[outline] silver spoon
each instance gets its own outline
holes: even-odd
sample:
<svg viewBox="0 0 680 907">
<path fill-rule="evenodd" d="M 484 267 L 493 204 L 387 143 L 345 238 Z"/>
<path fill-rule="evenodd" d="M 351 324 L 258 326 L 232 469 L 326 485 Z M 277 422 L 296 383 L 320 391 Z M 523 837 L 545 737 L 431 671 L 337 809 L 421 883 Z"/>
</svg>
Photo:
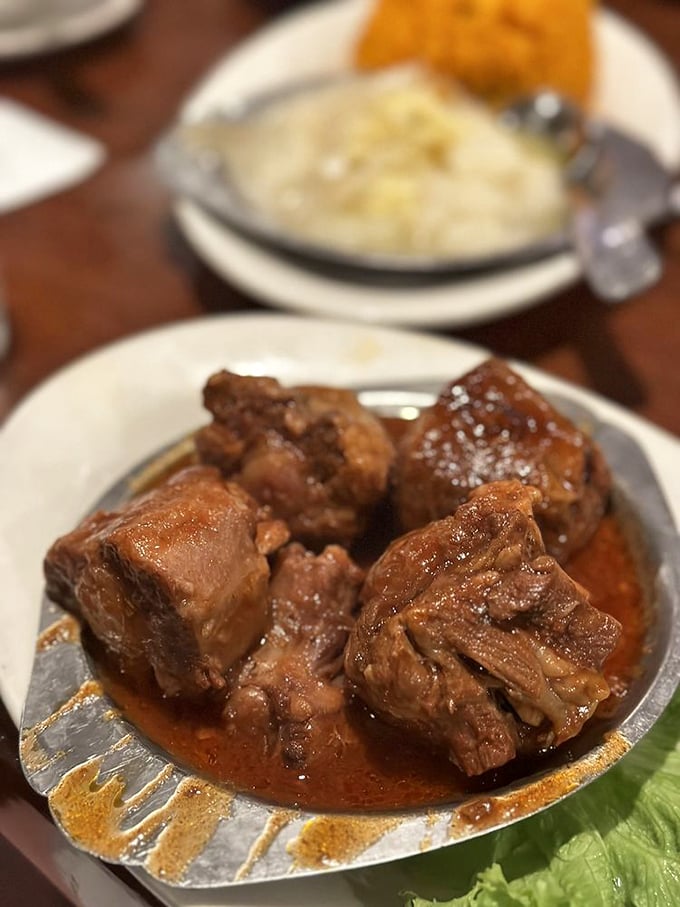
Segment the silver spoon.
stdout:
<svg viewBox="0 0 680 907">
<path fill-rule="evenodd" d="M 646 234 L 644 220 L 635 205 L 621 205 L 621 192 L 627 190 L 611 171 L 606 146 L 612 135 L 596 123 L 587 120 L 576 106 L 555 92 L 542 91 L 520 100 L 504 111 L 503 118 L 509 126 L 551 141 L 565 161 L 565 180 L 569 189 L 570 200 L 569 235 L 583 270 L 584 277 L 595 294 L 608 303 L 620 303 L 644 291 L 658 280 L 662 271 L 661 258 Z M 660 172 L 662 181 L 666 179 L 665 171 L 645 148 L 637 146 L 636 172 L 626 175 L 634 179 L 641 167 L 645 178 Z M 615 193 L 612 189 L 614 182 L 618 183 Z"/>
</svg>

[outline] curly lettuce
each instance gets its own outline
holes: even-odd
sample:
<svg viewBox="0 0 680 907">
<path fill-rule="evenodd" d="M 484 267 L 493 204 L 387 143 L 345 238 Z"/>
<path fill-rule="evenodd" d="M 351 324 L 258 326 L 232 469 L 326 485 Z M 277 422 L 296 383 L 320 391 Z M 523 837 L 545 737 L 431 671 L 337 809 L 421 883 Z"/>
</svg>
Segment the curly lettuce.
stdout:
<svg viewBox="0 0 680 907">
<path fill-rule="evenodd" d="M 415 874 L 423 879 L 422 891 L 445 891 L 449 900 L 435 900 L 415 895 L 407 895 L 408 907 L 600 907 L 669 907 L 680 904 L 680 693 L 647 736 L 608 773 L 578 793 L 542 813 L 492 834 L 419 858 Z"/>
</svg>

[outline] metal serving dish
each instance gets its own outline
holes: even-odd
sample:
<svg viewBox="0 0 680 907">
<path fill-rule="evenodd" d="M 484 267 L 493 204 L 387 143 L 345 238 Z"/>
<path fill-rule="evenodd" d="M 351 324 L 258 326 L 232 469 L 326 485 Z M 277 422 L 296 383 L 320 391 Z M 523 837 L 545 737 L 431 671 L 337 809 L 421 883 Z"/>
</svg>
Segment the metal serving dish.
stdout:
<svg viewBox="0 0 680 907">
<path fill-rule="evenodd" d="M 565 229 L 560 229 L 528 244 L 512 246 L 493 252 L 442 255 L 411 252 L 381 252 L 364 249 L 346 249 L 319 238 L 307 238 L 281 226 L 264 210 L 250 203 L 239 178 L 218 152 L 197 143 L 193 138 L 197 130 L 217 130 L 221 127 L 247 123 L 268 110 L 288 101 L 340 86 L 358 83 L 363 77 L 354 73 L 342 73 L 288 83 L 224 106 L 199 119 L 177 122 L 160 140 L 155 150 L 155 159 L 160 176 L 173 191 L 190 199 L 230 228 L 273 251 L 292 257 L 300 263 L 358 280 L 423 279 L 521 265 L 562 251 L 568 247 L 569 240 Z"/>
<path fill-rule="evenodd" d="M 670 700 L 680 678 L 680 545 L 673 521 L 647 458 L 634 440 L 620 429 L 593 419 L 590 413 L 566 400 L 552 398 L 556 406 L 588 430 L 602 446 L 616 480 L 615 505 L 632 529 L 651 610 L 641 674 L 610 724 L 598 723 L 596 733 L 587 727 L 575 740 L 557 750 L 539 772 L 503 788 L 442 807 L 365 815 L 318 813 L 271 805 L 195 775 L 180 766 L 126 722 L 103 692 L 81 643 L 79 623 L 45 598 L 31 681 L 21 726 L 21 759 L 30 785 L 47 797 L 55 821 L 76 846 L 108 861 L 143 868 L 154 877 L 173 886 L 202 888 L 296 876 L 379 863 L 456 843 L 507 825 L 550 806 L 589 783 L 615 764 L 651 727 Z M 434 387 L 368 389 L 359 397 L 380 414 L 413 417 L 421 406 L 433 401 Z M 95 506 L 111 509 L 132 493 L 160 455 L 155 455 L 116 483 Z"/>
<path fill-rule="evenodd" d="M 564 225 L 532 241 L 488 251 L 442 254 L 374 252 L 367 249 L 345 249 L 324 241 L 322 237 L 306 238 L 279 224 L 266 211 L 250 203 L 237 174 L 214 148 L 194 140 L 196 130 L 218 130 L 226 125 L 244 124 L 284 102 L 331 88 L 358 82 L 362 77 L 350 72 L 284 84 L 225 105 L 197 119 L 181 119 L 161 138 L 154 152 L 160 178 L 178 195 L 186 197 L 233 230 L 268 249 L 293 259 L 296 263 L 354 281 L 386 283 L 408 280 L 414 283 L 520 266 L 565 251 L 573 244 L 566 214 Z M 582 118 L 592 137 L 597 161 L 592 170 L 576 179 L 582 191 L 599 196 L 606 192 L 608 214 L 614 223 L 631 218 L 646 226 L 668 215 L 670 178 L 644 145 L 605 122 Z M 565 184 L 575 178 L 563 150 L 553 136 L 556 155 L 563 160 Z M 516 119 L 509 110 L 498 117 L 509 125 Z M 568 206 L 568 189 L 565 185 L 565 210 Z M 523 126 L 513 127 L 522 134 Z"/>
</svg>

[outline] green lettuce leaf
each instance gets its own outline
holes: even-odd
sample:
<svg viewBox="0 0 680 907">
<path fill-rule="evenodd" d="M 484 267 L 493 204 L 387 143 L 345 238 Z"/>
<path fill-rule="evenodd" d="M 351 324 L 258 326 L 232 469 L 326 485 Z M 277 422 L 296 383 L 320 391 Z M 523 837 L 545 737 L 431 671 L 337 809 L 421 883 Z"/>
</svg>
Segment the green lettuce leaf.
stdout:
<svg viewBox="0 0 680 907">
<path fill-rule="evenodd" d="M 422 891 L 445 891 L 449 900 L 434 900 L 409 894 L 408 907 L 431 907 L 436 904 L 448 907 L 673 907 L 680 904 L 680 697 L 679 693 L 649 734 L 609 772 L 588 787 L 542 813 L 500 831 L 417 858 L 416 876 L 423 879 Z"/>
</svg>

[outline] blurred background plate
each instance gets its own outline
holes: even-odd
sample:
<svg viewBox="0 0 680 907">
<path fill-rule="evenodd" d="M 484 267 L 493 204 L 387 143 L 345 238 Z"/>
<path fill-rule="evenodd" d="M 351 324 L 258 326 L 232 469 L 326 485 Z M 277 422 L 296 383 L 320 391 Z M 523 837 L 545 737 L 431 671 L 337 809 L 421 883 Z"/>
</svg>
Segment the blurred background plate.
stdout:
<svg viewBox="0 0 680 907">
<path fill-rule="evenodd" d="M 123 24 L 141 9 L 143 0 L 5 0 L 0 0 L 0 61 L 31 56 L 75 45 L 95 38 Z"/>
<path fill-rule="evenodd" d="M 564 252 L 531 264 L 458 279 L 445 279 L 407 286 L 351 281 L 310 269 L 245 240 L 193 204 L 182 199 L 175 207 L 181 230 L 198 255 L 220 275 L 261 302 L 278 308 L 374 323 L 432 327 L 456 327 L 485 322 L 529 307 L 577 281 L 581 273 L 574 255 Z M 208 115 L 221 106 L 288 82 L 347 70 L 354 42 L 370 9 L 369 0 L 333 0 L 292 12 L 259 32 L 220 62 L 188 98 L 180 114 L 185 119 Z M 680 166 L 680 94 L 672 68 L 660 52 L 643 34 L 619 17 L 605 10 L 598 13 L 595 23 L 597 69 L 592 113 L 647 143 L 671 171 Z"/>
</svg>

